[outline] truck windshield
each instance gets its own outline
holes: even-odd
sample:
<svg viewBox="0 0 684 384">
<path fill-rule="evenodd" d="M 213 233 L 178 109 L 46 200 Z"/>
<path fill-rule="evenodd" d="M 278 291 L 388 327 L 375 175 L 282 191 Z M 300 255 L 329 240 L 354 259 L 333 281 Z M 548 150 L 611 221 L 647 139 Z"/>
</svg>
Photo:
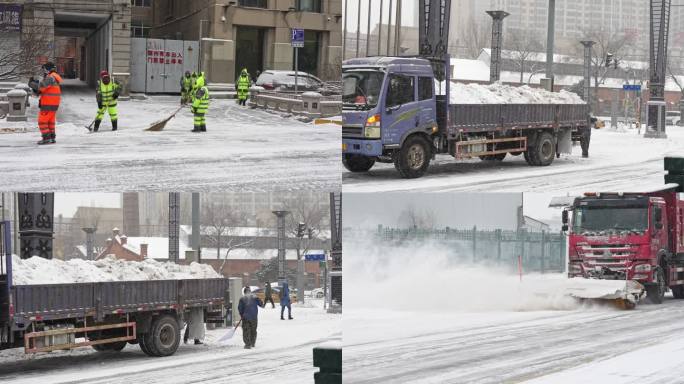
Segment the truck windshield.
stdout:
<svg viewBox="0 0 684 384">
<path fill-rule="evenodd" d="M 343 72 L 343 94 L 342 98 L 345 106 L 362 107 L 371 108 L 377 105 L 385 73 L 377 71 L 356 71 L 352 72 Z"/>
<path fill-rule="evenodd" d="M 648 209 L 645 207 L 579 207 L 574 210 L 573 227 L 573 231 L 577 233 L 612 231 L 625 231 L 644 232 L 648 227 Z"/>
</svg>

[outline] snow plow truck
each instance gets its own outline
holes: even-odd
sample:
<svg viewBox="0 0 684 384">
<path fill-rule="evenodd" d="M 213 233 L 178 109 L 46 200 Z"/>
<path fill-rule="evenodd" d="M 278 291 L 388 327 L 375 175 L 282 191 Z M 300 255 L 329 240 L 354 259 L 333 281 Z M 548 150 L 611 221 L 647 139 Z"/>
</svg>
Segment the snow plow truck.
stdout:
<svg viewBox="0 0 684 384">
<path fill-rule="evenodd" d="M 601 193 L 593 192 L 577 198 L 571 207 L 563 211 L 563 229 L 568 232 L 569 255 L 568 277 L 575 278 L 624 281 L 627 285 L 619 297 L 606 297 L 621 300 L 625 307 L 632 308 L 645 292 L 647 302 L 662 304 L 666 290 L 671 290 L 675 299 L 684 299 L 684 158 L 665 158 L 665 169 L 669 172 L 665 177 L 666 184 L 657 190 L 631 193 L 615 192 Z"/>
</svg>

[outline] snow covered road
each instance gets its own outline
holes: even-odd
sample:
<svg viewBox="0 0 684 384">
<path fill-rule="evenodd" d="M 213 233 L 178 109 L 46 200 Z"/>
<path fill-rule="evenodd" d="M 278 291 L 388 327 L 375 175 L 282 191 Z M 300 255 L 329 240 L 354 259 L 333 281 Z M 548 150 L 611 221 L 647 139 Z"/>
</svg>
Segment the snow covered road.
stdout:
<svg viewBox="0 0 684 384">
<path fill-rule="evenodd" d="M 347 310 L 344 316 L 344 376 L 347 383 L 502 383 L 516 383 L 536 379 L 534 383 L 668 383 L 681 382 L 684 366 L 681 320 L 684 316 L 684 301 L 669 299 L 662 305 L 641 305 L 632 311 L 621 311 L 607 307 L 587 308 L 568 311 L 502 312 L 458 314 L 433 311 L 425 312 L 355 311 Z M 364 327 L 348 325 L 363 322 Z"/>
<path fill-rule="evenodd" d="M 580 193 L 590 190 L 633 190 L 637 188 L 646 188 L 663 185 L 663 156 L 684 154 L 684 127 L 668 127 L 668 139 L 645 139 L 637 134 L 636 130 L 618 132 L 607 130 L 593 130 L 589 159 L 581 159 L 579 147 L 574 148 L 572 155 L 563 155 L 548 167 L 530 167 L 521 156 L 509 156 L 501 163 L 473 160 L 458 162 L 446 155 L 439 155 L 432 163 L 427 175 L 419 179 L 406 180 L 401 178 L 391 164 L 376 164 L 372 170 L 365 174 L 355 174 L 345 171 L 343 178 L 345 192 L 404 191 L 487 191 L 508 192 L 531 191 L 550 193 Z"/>
<path fill-rule="evenodd" d="M 307 303 L 307 307 L 293 306 L 294 321 L 283 321 L 279 319 L 280 307 L 260 310 L 258 337 L 255 349 L 245 351 L 242 347 L 242 331 L 238 331 L 228 345 L 220 345 L 215 341 L 225 333 L 225 329 L 208 331 L 204 346 L 181 345 L 176 355 L 164 358 L 149 358 L 135 345 L 129 345 L 120 353 L 98 353 L 88 347 L 68 352 L 54 352 L 33 357 L 25 356 L 21 350 L 0 351 L 0 382 L 5 383 L 111 383 L 157 383 L 161 384 L 188 383 L 224 383 L 228 382 L 261 384 L 276 379 L 280 383 L 304 383 L 313 382 L 313 373 L 318 370 L 312 364 L 314 347 L 332 338 L 341 339 L 341 315 L 326 314 L 320 307 L 322 303 L 318 299 L 313 306 Z"/>
<path fill-rule="evenodd" d="M 119 131 L 113 133 L 107 116 L 98 134 L 89 134 L 84 127 L 93 120 L 97 108 L 93 92 L 79 85 L 64 85 L 64 97 L 57 119 L 57 144 L 45 147 L 34 145 L 40 137 L 35 123 L 37 101 L 33 98 L 27 133 L 0 133 L 0 167 L 3 171 L 0 180 L 0 188 L 6 190 L 39 191 L 126 191 L 130 190 L 231 191 L 301 190 L 306 189 L 337 190 L 341 182 L 340 139 L 339 127 L 334 125 L 317 126 L 263 111 L 239 107 L 234 100 L 212 100 L 207 119 L 208 133 L 191 133 L 193 116 L 187 108 L 169 122 L 163 132 L 145 132 L 145 128 L 171 114 L 178 107 L 178 97 L 156 96 L 146 100 L 119 101 Z M 18 125 L 2 121 L 0 129 Z"/>
</svg>

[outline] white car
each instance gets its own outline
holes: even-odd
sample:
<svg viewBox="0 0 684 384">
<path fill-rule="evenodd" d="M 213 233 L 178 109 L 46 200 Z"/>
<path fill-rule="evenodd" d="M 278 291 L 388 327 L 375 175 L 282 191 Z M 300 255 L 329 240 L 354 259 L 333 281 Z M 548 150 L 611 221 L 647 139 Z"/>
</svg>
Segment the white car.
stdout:
<svg viewBox="0 0 684 384">
<path fill-rule="evenodd" d="M 316 298 L 323 298 L 324 296 L 324 292 L 323 288 L 317 288 L 311 291 L 313 297 Z"/>
<path fill-rule="evenodd" d="M 666 114 L 666 125 L 670 126 L 677 125 L 677 126 L 681 125 L 681 112 L 679 111 L 667 111 Z"/>
</svg>

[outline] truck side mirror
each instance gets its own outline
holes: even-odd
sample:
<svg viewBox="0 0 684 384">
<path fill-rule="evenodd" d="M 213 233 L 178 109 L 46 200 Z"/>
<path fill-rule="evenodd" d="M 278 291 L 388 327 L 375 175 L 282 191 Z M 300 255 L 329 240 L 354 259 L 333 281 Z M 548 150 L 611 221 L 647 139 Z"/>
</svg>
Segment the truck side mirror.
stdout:
<svg viewBox="0 0 684 384">
<path fill-rule="evenodd" d="M 562 230 L 563 232 L 567 232 L 569 230 L 569 226 L 567 224 L 563 224 L 562 226 Z"/>
<path fill-rule="evenodd" d="M 663 229 L 663 223 L 661 222 L 656 222 L 655 224 L 655 228 L 659 230 Z"/>
<path fill-rule="evenodd" d="M 568 211 L 567 210 L 563 210 L 562 213 L 562 222 L 565 227 L 567 227 L 567 226 L 569 219 Z"/>
</svg>

